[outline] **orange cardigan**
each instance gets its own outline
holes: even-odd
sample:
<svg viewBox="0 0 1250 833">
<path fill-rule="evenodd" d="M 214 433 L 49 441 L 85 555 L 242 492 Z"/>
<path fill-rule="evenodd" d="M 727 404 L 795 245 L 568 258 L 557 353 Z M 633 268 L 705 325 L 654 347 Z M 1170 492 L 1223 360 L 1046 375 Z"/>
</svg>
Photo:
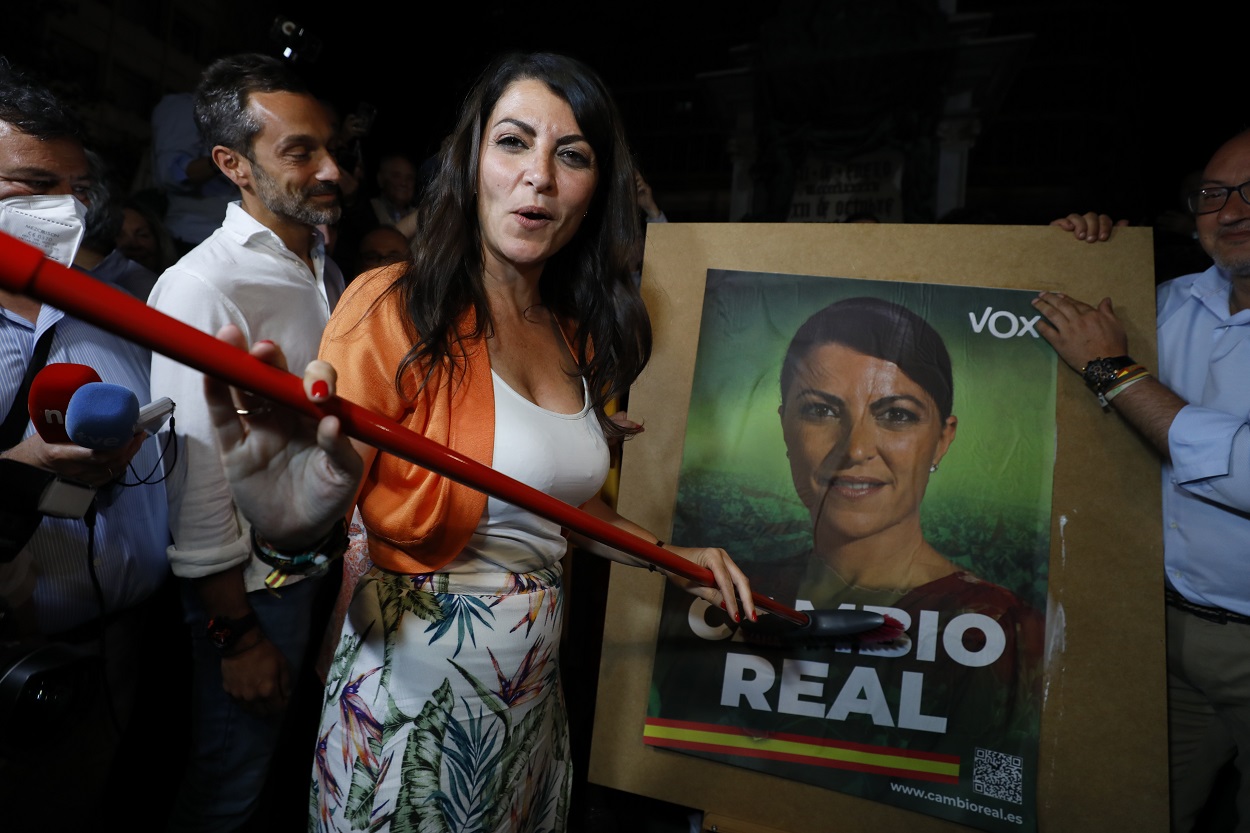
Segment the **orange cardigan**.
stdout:
<svg viewBox="0 0 1250 833">
<path fill-rule="evenodd" d="M 405 397 L 396 392 L 395 371 L 415 340 L 398 292 L 386 292 L 405 267 L 395 266 L 370 272 L 353 280 L 339 302 L 323 334 L 319 356 L 336 367 L 338 394 L 486 466 L 492 463 L 495 418 L 493 390 L 488 351 L 482 338 L 466 341 L 463 371 L 453 384 L 446 364 L 435 369 L 426 388 L 416 395 L 420 380 L 414 370 L 404 378 Z M 381 451 L 366 475 L 357 504 L 369 535 L 369 558 L 381 568 L 400 573 L 430 573 L 451 561 L 468 543 L 486 507 L 486 494 Z M 471 332 L 476 320 L 471 309 L 460 324 L 461 332 Z"/>
<path fill-rule="evenodd" d="M 406 266 L 396 265 L 368 272 L 354 279 L 340 299 L 323 334 L 319 356 L 337 368 L 337 394 L 488 467 L 493 461 L 495 409 L 489 354 L 484 338 L 468 338 L 477 320 L 471 308 L 458 324 L 465 337 L 463 358 L 452 383 L 448 362 L 436 368 L 424 390 L 417 394 L 420 380 L 413 370 L 404 379 L 404 396 L 396 392 L 395 371 L 416 339 L 397 291 L 387 291 Z M 365 477 L 357 504 L 368 533 L 369 557 L 374 564 L 393 572 L 412 574 L 434 572 L 455 558 L 469 542 L 486 508 L 487 494 L 381 451 Z M 571 351 L 571 324 L 563 321 L 561 328 Z"/>
</svg>

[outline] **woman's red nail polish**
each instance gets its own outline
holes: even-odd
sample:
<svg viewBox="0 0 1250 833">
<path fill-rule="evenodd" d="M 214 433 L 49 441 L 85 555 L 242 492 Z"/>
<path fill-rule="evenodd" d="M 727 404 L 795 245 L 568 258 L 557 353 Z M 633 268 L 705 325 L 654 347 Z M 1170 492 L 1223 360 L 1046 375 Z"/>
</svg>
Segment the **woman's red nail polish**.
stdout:
<svg viewBox="0 0 1250 833">
<path fill-rule="evenodd" d="M 735 612 L 733 615 L 733 618 L 736 623 L 739 622 L 741 618 L 739 613 Z"/>
<path fill-rule="evenodd" d="M 328 397 L 329 393 L 329 387 L 327 382 L 323 380 L 319 380 L 314 382 L 311 388 L 312 396 L 317 399 Z"/>
</svg>

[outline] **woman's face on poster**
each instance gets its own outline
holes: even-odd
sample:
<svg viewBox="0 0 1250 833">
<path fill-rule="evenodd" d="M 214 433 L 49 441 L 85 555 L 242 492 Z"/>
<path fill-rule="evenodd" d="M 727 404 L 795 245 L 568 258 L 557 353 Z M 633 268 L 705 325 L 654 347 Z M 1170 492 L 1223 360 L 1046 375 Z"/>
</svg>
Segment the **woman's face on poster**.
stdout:
<svg viewBox="0 0 1250 833">
<path fill-rule="evenodd" d="M 826 343 L 813 348 L 800 363 L 779 410 L 794 486 L 801 500 L 811 513 L 816 528 L 844 539 L 863 539 L 917 516 L 932 467 L 942 459 L 955 435 L 956 417 L 942 418 L 932 396 L 891 362 L 866 355 L 840 344 Z"/>
</svg>

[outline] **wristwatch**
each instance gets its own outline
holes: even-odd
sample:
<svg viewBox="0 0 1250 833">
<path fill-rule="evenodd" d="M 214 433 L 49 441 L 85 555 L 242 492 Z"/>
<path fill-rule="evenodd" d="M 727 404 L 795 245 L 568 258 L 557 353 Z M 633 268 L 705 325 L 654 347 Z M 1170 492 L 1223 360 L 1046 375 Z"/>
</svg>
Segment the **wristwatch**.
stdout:
<svg viewBox="0 0 1250 833">
<path fill-rule="evenodd" d="M 1136 364 L 1130 356 L 1119 356 L 1106 358 L 1096 358 L 1090 361 L 1081 371 L 1084 382 L 1093 392 L 1100 395 L 1106 392 L 1107 387 L 1116 379 L 1120 372 Z"/>
<path fill-rule="evenodd" d="M 254 611 L 236 619 L 222 616 L 211 617 L 207 625 L 206 632 L 210 642 L 219 653 L 226 656 L 230 654 L 241 637 L 258 625 L 258 620 Z"/>
</svg>

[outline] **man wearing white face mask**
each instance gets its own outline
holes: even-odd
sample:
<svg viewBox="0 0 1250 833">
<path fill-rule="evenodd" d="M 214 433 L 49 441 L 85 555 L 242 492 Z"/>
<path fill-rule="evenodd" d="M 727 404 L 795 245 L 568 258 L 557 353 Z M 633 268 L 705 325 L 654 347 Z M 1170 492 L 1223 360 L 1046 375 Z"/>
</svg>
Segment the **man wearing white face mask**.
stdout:
<svg viewBox="0 0 1250 833">
<path fill-rule="evenodd" d="M 86 206 L 78 197 L 71 195 L 49 194 L 15 195 L 0 200 L 0 230 L 42 250 L 52 260 L 67 265 L 71 262 L 83 237 L 86 215 Z M 24 187 L 38 184 L 38 180 L 5 180 L 6 185 Z"/>
<path fill-rule="evenodd" d="M 64 405 L 38 385 L 40 371 L 50 365 L 86 365 L 103 381 L 130 389 L 142 405 L 149 401 L 149 352 L 37 301 L 0 290 L 0 409 L 8 415 L 0 429 L 0 705 L 0 814 L 5 829 L 78 829 L 97 815 L 127 722 L 134 711 L 139 681 L 149 682 L 155 657 L 168 669 L 168 636 L 175 609 L 165 549 L 169 540 L 158 441 L 139 434 L 120 447 L 94 451 L 54 435 Z M 70 264 L 83 233 L 84 207 L 78 198 L 90 185 L 79 120 L 47 90 L 0 58 L 0 231 L 28 241 L 62 264 Z M 47 406 L 32 424 L 30 402 Z"/>
</svg>

